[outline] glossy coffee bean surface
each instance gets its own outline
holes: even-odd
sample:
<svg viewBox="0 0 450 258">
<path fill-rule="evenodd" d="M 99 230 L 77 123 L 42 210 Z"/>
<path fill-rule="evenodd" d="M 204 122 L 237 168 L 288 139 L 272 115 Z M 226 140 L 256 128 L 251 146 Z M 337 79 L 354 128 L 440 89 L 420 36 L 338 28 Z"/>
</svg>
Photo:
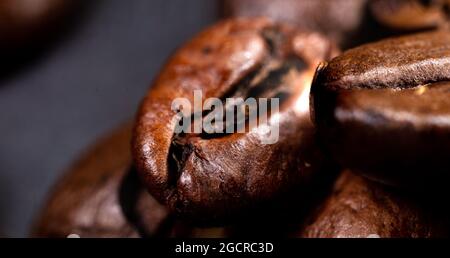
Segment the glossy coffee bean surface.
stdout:
<svg viewBox="0 0 450 258">
<path fill-rule="evenodd" d="M 445 30 L 389 39 L 355 48 L 319 67 L 312 90 L 312 98 L 314 109 L 314 118 L 320 132 L 322 142 L 344 166 L 386 183 L 413 188 L 419 190 L 441 185 L 449 175 L 448 171 L 450 154 L 450 34 Z"/>
<path fill-rule="evenodd" d="M 321 61 L 330 58 L 335 51 L 330 42 L 318 34 L 298 32 L 290 27 L 263 18 L 227 20 L 214 25 L 202 32 L 178 50 L 163 68 L 144 100 L 138 112 L 133 141 L 133 156 L 141 177 L 152 194 L 174 212 L 199 220 L 212 221 L 229 218 L 239 213 L 246 213 L 251 208 L 281 195 L 308 182 L 313 175 L 323 166 L 322 157 L 315 144 L 315 131 L 309 115 L 309 88 L 316 65 Z M 171 105 L 175 98 L 183 97 L 193 103 L 193 90 L 202 90 L 204 98 L 215 97 L 223 100 L 229 97 L 280 98 L 280 111 L 269 115 L 266 125 L 279 122 L 279 140 L 273 144 L 265 144 L 262 140 L 268 137 L 267 133 L 255 127 L 243 133 L 221 134 L 176 134 Z"/>
</svg>

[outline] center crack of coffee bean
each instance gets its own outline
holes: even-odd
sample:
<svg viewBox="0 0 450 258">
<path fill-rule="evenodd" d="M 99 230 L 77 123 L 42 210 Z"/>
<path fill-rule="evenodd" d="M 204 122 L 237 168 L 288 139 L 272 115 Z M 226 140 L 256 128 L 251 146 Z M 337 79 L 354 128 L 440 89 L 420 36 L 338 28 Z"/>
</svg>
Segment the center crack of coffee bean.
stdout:
<svg viewBox="0 0 450 258">
<path fill-rule="evenodd" d="M 211 124 L 215 126 L 219 125 L 221 133 L 206 133 L 203 127 L 202 133 L 175 133 L 172 139 L 172 143 L 169 149 L 168 158 L 168 166 L 171 178 L 169 181 L 173 185 L 175 185 L 183 168 L 184 168 L 186 161 L 195 150 L 195 142 L 199 140 L 206 140 L 224 137 L 234 133 L 227 133 L 228 130 L 236 133 L 237 128 L 245 127 L 245 132 L 249 132 L 250 118 L 258 120 L 259 116 L 264 115 L 271 116 L 271 110 L 269 104 L 265 114 L 258 110 L 258 102 L 260 98 L 275 98 L 279 99 L 280 106 L 291 96 L 297 86 L 292 82 L 291 77 L 292 73 L 299 73 L 307 69 L 307 65 L 303 59 L 293 55 L 284 56 L 279 52 L 286 40 L 285 35 L 280 32 L 277 28 L 269 28 L 262 31 L 261 36 L 265 41 L 268 50 L 268 54 L 262 63 L 250 72 L 243 78 L 232 86 L 230 91 L 218 97 L 222 103 L 221 120 L 217 121 L 214 119 Z M 226 101 L 229 98 L 246 100 L 253 97 L 256 101 L 256 106 L 231 104 Z M 202 123 L 205 119 L 207 115 L 215 110 L 202 111 L 201 117 L 193 113 L 188 117 L 191 126 L 194 125 L 195 118 L 200 118 Z M 232 111 L 234 114 L 232 121 L 227 121 L 225 114 Z M 240 111 L 244 114 L 243 119 L 238 119 L 237 114 L 241 106 L 244 109 Z M 257 110 L 258 116 L 250 116 L 250 110 Z M 179 124 L 181 127 L 184 119 L 180 119 Z"/>
</svg>

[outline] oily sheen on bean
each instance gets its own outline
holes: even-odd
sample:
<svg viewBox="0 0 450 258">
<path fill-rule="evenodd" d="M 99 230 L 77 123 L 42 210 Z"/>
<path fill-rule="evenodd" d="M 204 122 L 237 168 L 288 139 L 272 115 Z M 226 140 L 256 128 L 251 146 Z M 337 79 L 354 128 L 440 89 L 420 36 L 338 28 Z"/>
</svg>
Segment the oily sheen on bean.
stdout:
<svg viewBox="0 0 450 258">
<path fill-rule="evenodd" d="M 335 51 L 330 41 L 315 33 L 302 33 L 288 26 L 262 18 L 226 20 L 206 29 L 184 45 L 170 58 L 151 87 L 138 112 L 133 140 L 133 156 L 139 172 L 149 191 L 161 202 L 168 205 L 172 211 L 202 221 L 211 221 L 230 218 L 239 213 L 245 214 L 254 207 L 287 193 L 293 189 L 301 189 L 323 165 L 322 156 L 315 144 L 315 131 L 309 115 L 309 88 L 316 65 L 321 61 L 329 59 Z M 175 98 L 183 97 L 193 103 L 193 90 L 202 90 L 204 98 L 213 97 L 224 99 L 229 97 L 280 98 L 280 112 L 271 113 L 267 121 L 268 125 L 276 120 L 279 125 L 279 140 L 273 144 L 264 144 L 261 140 L 267 137 L 266 133 L 253 127 L 245 133 L 219 134 L 175 134 L 171 104 Z"/>
<path fill-rule="evenodd" d="M 314 109 L 314 118 L 320 132 L 323 145 L 331 151 L 336 159 L 344 166 L 377 180 L 394 185 L 413 188 L 417 190 L 428 189 L 438 190 L 448 177 L 448 168 L 450 164 L 450 35 L 448 31 L 444 30 L 389 39 L 359 47 L 348 51 L 328 63 L 322 64 L 318 69 L 312 88 L 312 98 Z"/>
</svg>

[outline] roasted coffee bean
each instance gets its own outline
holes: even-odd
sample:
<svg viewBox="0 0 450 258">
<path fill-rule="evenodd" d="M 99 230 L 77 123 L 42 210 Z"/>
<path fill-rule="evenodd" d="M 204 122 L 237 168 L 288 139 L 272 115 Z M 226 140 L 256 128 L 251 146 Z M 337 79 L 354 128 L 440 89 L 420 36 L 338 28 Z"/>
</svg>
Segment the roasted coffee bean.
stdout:
<svg viewBox="0 0 450 258">
<path fill-rule="evenodd" d="M 430 29 L 447 26 L 449 14 L 450 1 L 446 0 L 370 0 L 370 10 L 378 22 L 394 30 L 403 30 L 405 31 Z"/>
<path fill-rule="evenodd" d="M 448 237 L 450 227 L 448 219 L 448 211 L 438 209 L 442 207 L 442 202 L 437 206 L 425 198 L 418 200 L 412 196 L 408 196 L 366 179 L 346 171 L 340 176 L 335 185 L 333 192 L 323 204 L 310 219 L 305 228 L 299 236 L 311 238 L 393 238 L 425 238 Z"/>
<path fill-rule="evenodd" d="M 0 47 L 2 58 L 5 53 L 3 52 L 13 49 L 17 49 L 26 46 L 35 46 L 38 41 L 52 34 L 51 30 L 57 26 L 62 24 L 61 20 L 70 12 L 79 7 L 82 1 L 50 0 L 2 0 L 0 3 Z"/>
<path fill-rule="evenodd" d="M 328 63 L 322 64 L 318 69 L 312 88 L 312 97 L 314 109 L 314 117 L 324 143 L 332 152 L 342 165 L 387 183 L 403 186 L 427 189 L 444 183 L 449 176 L 448 172 L 450 153 L 450 34 L 446 31 L 438 31 L 390 39 L 352 49 Z"/>
<path fill-rule="evenodd" d="M 320 161 L 322 156 L 315 146 L 315 135 L 309 112 L 309 92 L 311 77 L 318 62 L 329 58 L 335 52 L 329 41 L 315 33 L 300 33 L 289 27 L 263 18 L 226 20 L 210 27 L 183 46 L 169 61 L 162 70 L 143 102 L 138 113 L 133 142 L 133 158 L 143 180 L 151 193 L 173 211 L 199 221 L 216 221 L 220 219 L 227 219 L 286 193 L 308 182 L 324 163 Z M 275 98 L 280 100 L 279 112 L 268 110 L 268 121 L 248 130 L 244 133 L 175 133 L 177 122 L 174 118 L 175 112 L 171 110 L 172 102 L 177 98 L 183 97 L 193 104 L 194 90 L 202 90 L 204 98 L 215 97 L 222 100 L 233 97 Z M 264 144 L 269 135 L 263 129 L 275 124 L 279 126 L 279 138 L 275 144 Z M 197 120 L 205 119 L 200 116 Z"/>
<path fill-rule="evenodd" d="M 65 238 L 69 236 L 92 237 L 193 237 L 224 237 L 228 235 L 226 228 L 199 228 L 174 218 L 163 205 L 159 204 L 147 191 L 143 186 L 131 164 L 130 145 L 132 128 L 131 123 L 124 126 L 96 144 L 74 165 L 56 186 L 35 224 L 32 233 L 33 237 L 46 237 Z"/>
<path fill-rule="evenodd" d="M 98 143 L 83 157 L 74 166 L 62 179 L 57 185 L 42 212 L 33 230 L 33 236 L 40 237 L 60 237 L 64 238 L 72 234 L 82 237 L 148 237 L 166 235 L 172 232 L 172 221 L 166 208 L 157 202 L 140 183 L 136 174 L 131 168 L 131 158 L 129 144 L 131 137 L 131 125 L 127 125 Z"/>
<path fill-rule="evenodd" d="M 366 9 L 367 0 L 335 0 L 331 1 L 327 0 L 285 0 L 281 1 L 265 0 L 223 0 L 223 16 L 228 17 L 256 17 L 260 16 L 269 17 L 277 21 L 290 23 L 301 30 L 317 31 L 329 37 L 343 47 L 353 46 L 358 43 L 364 40 L 365 35 L 361 35 L 362 30 L 368 30 L 369 23 L 367 18 Z M 372 34 L 375 32 L 371 30 Z"/>
</svg>

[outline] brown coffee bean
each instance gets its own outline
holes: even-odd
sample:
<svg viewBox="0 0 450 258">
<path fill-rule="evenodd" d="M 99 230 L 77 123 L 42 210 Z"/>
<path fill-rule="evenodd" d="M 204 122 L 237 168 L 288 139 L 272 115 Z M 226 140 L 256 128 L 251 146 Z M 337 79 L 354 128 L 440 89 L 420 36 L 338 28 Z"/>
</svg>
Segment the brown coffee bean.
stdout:
<svg viewBox="0 0 450 258">
<path fill-rule="evenodd" d="M 57 184 L 34 226 L 32 234 L 35 237 L 46 237 L 65 238 L 70 235 L 82 237 L 197 237 L 203 238 L 210 237 L 224 237 L 228 235 L 226 228 L 199 228 L 174 218 L 163 205 L 159 204 L 147 191 L 140 182 L 135 171 L 131 166 L 130 144 L 132 127 L 129 123 L 97 143 L 79 160 Z"/>
<path fill-rule="evenodd" d="M 450 93 L 449 89 L 450 71 L 450 35 L 446 30 L 385 40 L 362 46 L 348 51 L 318 69 L 312 91 L 315 119 L 324 143 L 344 166 L 365 174 L 372 178 L 391 184 L 412 187 L 416 189 L 433 187 L 446 181 L 450 157 Z"/>
<path fill-rule="evenodd" d="M 131 136 L 131 125 L 127 125 L 101 141 L 83 156 L 63 178 L 57 185 L 38 219 L 33 231 L 33 236 L 40 237 L 60 237 L 64 238 L 72 234 L 82 237 L 138 237 L 143 236 L 148 237 L 168 234 L 172 230 L 168 228 L 172 223 L 167 210 L 148 194 L 130 168 L 131 158 L 129 147 Z"/>
<path fill-rule="evenodd" d="M 265 0 L 223 0 L 223 12 L 225 17 L 258 17 L 262 16 L 269 17 L 277 21 L 289 23 L 295 26 L 301 30 L 318 31 L 329 37 L 343 47 L 354 45 L 354 41 L 360 42 L 360 30 L 367 29 L 366 12 L 366 6 L 367 0 L 335 0 L 331 1 L 327 0 L 285 0 L 281 1 Z"/>
<path fill-rule="evenodd" d="M 175 53 L 162 70 L 143 102 L 138 113 L 133 142 L 133 156 L 137 167 L 150 192 L 174 211 L 200 221 L 212 221 L 219 218 L 227 218 L 239 213 L 245 213 L 251 208 L 309 182 L 310 177 L 323 165 L 320 154 L 315 146 L 314 128 L 309 116 L 309 90 L 312 74 L 318 62 L 329 58 L 333 53 L 332 45 L 325 38 L 313 33 L 300 33 L 289 27 L 263 18 L 227 20 L 212 26 L 198 35 Z M 174 118 L 175 112 L 170 109 L 174 98 L 184 97 L 192 104 L 194 90 L 202 90 L 204 98 L 215 97 L 224 100 L 231 97 L 275 98 L 280 100 L 280 112 L 267 112 L 270 116 L 268 122 L 241 133 L 219 133 L 215 134 L 199 133 L 175 134 L 176 122 Z M 275 144 L 266 144 L 262 141 L 268 138 L 267 133 L 260 129 L 265 125 L 272 125 L 279 124 L 279 138 Z"/>
<path fill-rule="evenodd" d="M 450 5 L 450 1 L 446 0 L 431 0 L 433 1 L 425 0 L 370 0 L 370 9 L 378 22 L 394 30 L 416 30 L 433 29 L 447 25 Z"/>
<path fill-rule="evenodd" d="M 425 238 L 448 237 L 450 228 L 447 213 L 435 209 L 442 205 L 442 203 L 437 207 L 430 205 L 429 200 L 418 200 L 392 190 L 346 171 L 338 179 L 331 195 L 310 219 L 306 227 L 300 235 L 301 237 L 316 238 L 399 238 Z"/>
<path fill-rule="evenodd" d="M 38 41 L 50 35 L 52 29 L 62 24 L 61 20 L 77 7 L 81 1 L 51 0 L 2 0 L 0 3 L 0 49 L 4 51 L 13 49 L 17 49 L 24 46 L 35 46 Z"/>
</svg>

